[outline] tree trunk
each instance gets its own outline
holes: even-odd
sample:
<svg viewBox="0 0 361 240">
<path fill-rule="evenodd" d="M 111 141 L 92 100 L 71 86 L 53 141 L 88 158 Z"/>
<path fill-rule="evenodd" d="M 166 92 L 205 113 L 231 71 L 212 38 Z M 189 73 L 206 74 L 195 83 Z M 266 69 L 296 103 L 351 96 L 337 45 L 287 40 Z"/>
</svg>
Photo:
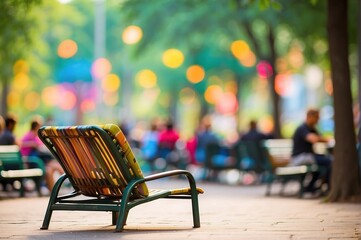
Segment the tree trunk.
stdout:
<svg viewBox="0 0 361 240">
<path fill-rule="evenodd" d="M 353 122 L 352 101 L 350 82 L 350 74 L 348 58 L 348 39 L 347 22 L 348 18 L 347 9 L 347 0 L 342 1 L 336 0 L 328 0 L 328 34 L 333 87 L 334 91 L 335 128 L 335 136 L 336 144 L 334 152 L 334 159 L 332 168 L 331 191 L 328 197 L 328 201 L 332 202 L 351 201 L 358 198 L 361 192 L 359 177 L 359 169 L 356 148 L 356 139 Z"/>
<path fill-rule="evenodd" d="M 0 109 L 0 115 L 5 117 L 8 111 L 7 107 L 7 103 L 8 87 L 8 81 L 5 79 L 3 79 L 2 84 L 1 95 L 0 104 L 1 102 Z"/>
<path fill-rule="evenodd" d="M 272 98 L 273 108 L 274 129 L 274 133 L 273 133 L 275 138 L 281 138 L 282 136 L 280 124 L 280 98 L 278 94 L 275 90 L 276 66 L 275 67 L 276 60 L 275 39 L 273 29 L 271 26 L 269 26 L 268 39 L 269 46 L 270 52 L 269 64 L 271 65 L 272 71 L 269 75 L 268 79 L 269 79 L 270 83 L 269 85 L 271 89 L 270 90 Z"/>
</svg>

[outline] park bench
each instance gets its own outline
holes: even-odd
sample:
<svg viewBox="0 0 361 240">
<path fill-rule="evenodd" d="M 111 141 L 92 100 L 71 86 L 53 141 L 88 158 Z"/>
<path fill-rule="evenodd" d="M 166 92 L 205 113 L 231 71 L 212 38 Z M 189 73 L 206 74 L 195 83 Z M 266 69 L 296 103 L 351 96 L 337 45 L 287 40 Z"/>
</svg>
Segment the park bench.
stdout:
<svg viewBox="0 0 361 240">
<path fill-rule="evenodd" d="M 6 189 L 6 184 L 12 184 L 17 180 L 20 184 L 19 190 L 21 198 L 25 195 L 24 179 L 30 179 L 34 181 L 39 196 L 41 196 L 41 186 L 44 174 L 45 174 L 44 165 L 40 158 L 32 157 L 22 157 L 19 147 L 15 145 L 4 145 L 0 147 L 0 181 Z M 31 168 L 26 168 L 27 165 L 30 165 L 31 167 L 35 166 L 37 167 Z"/>
<path fill-rule="evenodd" d="M 264 149 L 268 157 L 272 167 L 270 170 L 270 177 L 267 184 L 266 194 L 268 197 L 271 193 L 272 182 L 276 181 L 280 181 L 282 185 L 281 186 L 280 195 L 283 195 L 286 184 L 290 181 L 298 181 L 300 186 L 298 193 L 299 198 L 303 197 L 304 191 L 304 181 L 307 175 L 314 172 L 318 171 L 317 165 L 308 165 L 292 166 L 288 166 L 291 157 L 292 149 L 292 139 L 270 139 L 263 142 Z"/>
</svg>

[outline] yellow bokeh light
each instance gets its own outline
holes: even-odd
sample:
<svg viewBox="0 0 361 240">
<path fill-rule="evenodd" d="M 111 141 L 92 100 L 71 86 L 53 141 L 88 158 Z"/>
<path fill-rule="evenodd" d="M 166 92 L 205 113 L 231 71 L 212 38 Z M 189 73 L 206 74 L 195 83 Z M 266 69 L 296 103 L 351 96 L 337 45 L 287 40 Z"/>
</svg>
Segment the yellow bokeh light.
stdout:
<svg viewBox="0 0 361 240">
<path fill-rule="evenodd" d="M 118 100 L 118 96 L 117 94 L 108 92 L 103 95 L 103 101 L 105 105 L 110 106 L 115 106 L 117 104 Z"/>
<path fill-rule="evenodd" d="M 193 83 L 197 83 L 201 82 L 204 78 L 205 76 L 205 72 L 203 68 L 201 66 L 197 65 L 191 65 L 187 70 L 186 75 L 188 80 Z"/>
<path fill-rule="evenodd" d="M 147 88 L 151 88 L 156 86 L 157 82 L 157 78 L 156 74 L 152 71 L 148 69 L 144 69 L 137 73 L 136 77 L 136 81 L 138 82 L 141 87 Z"/>
<path fill-rule="evenodd" d="M 92 63 L 91 72 L 93 77 L 100 79 L 104 78 L 105 76 L 111 72 L 112 68 L 112 66 L 109 60 L 105 58 L 97 58 L 99 59 L 95 60 L 93 64 Z"/>
<path fill-rule="evenodd" d="M 108 74 L 102 81 L 102 88 L 104 91 L 111 92 L 115 92 L 119 89 L 121 82 L 119 77 L 115 74 Z"/>
<path fill-rule="evenodd" d="M 221 95 L 222 97 L 223 92 L 222 88 L 220 86 L 216 85 L 210 85 L 206 90 L 204 94 L 204 97 L 207 102 L 211 104 L 215 104 L 218 100 Z"/>
<path fill-rule="evenodd" d="M 122 38 L 124 42 L 124 43 L 129 44 L 129 45 L 134 44 L 140 41 L 143 35 L 142 29 L 140 27 L 133 25 L 132 25 L 128 27 L 123 31 Z"/>
<path fill-rule="evenodd" d="M 21 91 L 24 90 L 29 87 L 30 83 L 30 79 L 29 79 L 28 75 L 22 72 L 21 72 L 17 74 L 16 73 L 13 84 L 14 89 Z"/>
<path fill-rule="evenodd" d="M 7 102 L 10 107 L 15 107 L 19 105 L 20 103 L 20 94 L 18 92 L 14 91 L 10 91 L 7 96 Z"/>
<path fill-rule="evenodd" d="M 36 110 L 39 106 L 41 101 L 40 100 L 40 95 L 36 92 L 31 92 L 27 94 L 24 99 L 24 106 L 27 110 L 32 111 Z"/>
<path fill-rule="evenodd" d="M 179 96 L 180 102 L 187 105 L 190 104 L 192 104 L 195 100 L 196 94 L 192 88 L 186 87 L 188 88 L 184 88 L 180 91 Z"/>
<path fill-rule="evenodd" d="M 58 47 L 58 56 L 62 58 L 68 58 L 72 57 L 77 53 L 78 47 L 76 42 L 70 39 L 68 39 L 61 42 Z"/>
<path fill-rule="evenodd" d="M 241 40 L 237 40 L 237 41 L 232 42 L 230 49 L 232 53 L 236 58 L 240 59 L 244 59 L 247 55 L 250 50 L 249 46 L 245 41 Z"/>
<path fill-rule="evenodd" d="M 13 71 L 15 75 L 21 73 L 27 74 L 29 71 L 29 67 L 28 63 L 24 60 L 20 59 L 21 60 L 16 61 L 13 67 Z"/>
<path fill-rule="evenodd" d="M 55 86 L 51 86 L 43 89 L 41 97 L 42 97 L 42 101 L 43 101 L 45 105 L 49 106 L 53 106 L 57 105 L 58 99 L 58 88 Z"/>
<path fill-rule="evenodd" d="M 163 64 L 171 68 L 177 68 L 183 64 L 184 60 L 184 56 L 182 52 L 180 50 L 176 49 L 168 49 L 163 53 L 162 58 Z"/>
</svg>

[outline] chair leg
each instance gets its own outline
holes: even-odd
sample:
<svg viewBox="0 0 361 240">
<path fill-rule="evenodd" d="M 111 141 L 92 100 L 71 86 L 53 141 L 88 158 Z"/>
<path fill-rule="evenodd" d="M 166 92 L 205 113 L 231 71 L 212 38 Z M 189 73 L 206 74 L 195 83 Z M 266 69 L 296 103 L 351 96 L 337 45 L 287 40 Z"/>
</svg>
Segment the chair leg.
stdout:
<svg viewBox="0 0 361 240">
<path fill-rule="evenodd" d="M 116 225 L 117 220 L 119 215 L 119 213 L 115 211 L 112 211 L 112 225 Z"/>
<path fill-rule="evenodd" d="M 53 211 L 52 206 L 56 204 L 58 194 L 63 182 L 67 178 L 66 175 L 62 175 L 57 181 L 54 186 L 51 192 L 48 205 L 46 212 L 41 229 L 42 230 L 47 230 L 49 226 L 52 214 Z"/>
<path fill-rule="evenodd" d="M 25 191 L 24 180 L 23 179 L 19 179 L 20 183 L 20 187 L 19 191 L 20 193 L 20 197 L 24 197 L 25 195 Z"/>
<path fill-rule="evenodd" d="M 118 232 L 122 232 L 124 230 L 124 226 L 126 223 L 126 222 L 128 215 L 129 210 L 127 209 L 125 210 L 117 213 L 118 217 L 116 223 L 116 227 L 115 231 Z"/>
<path fill-rule="evenodd" d="M 194 228 L 199 228 L 200 226 L 200 218 L 199 209 L 198 198 L 198 194 L 195 189 L 194 193 L 193 191 L 192 193 L 191 200 L 192 200 L 192 204 L 193 220 Z"/>
</svg>

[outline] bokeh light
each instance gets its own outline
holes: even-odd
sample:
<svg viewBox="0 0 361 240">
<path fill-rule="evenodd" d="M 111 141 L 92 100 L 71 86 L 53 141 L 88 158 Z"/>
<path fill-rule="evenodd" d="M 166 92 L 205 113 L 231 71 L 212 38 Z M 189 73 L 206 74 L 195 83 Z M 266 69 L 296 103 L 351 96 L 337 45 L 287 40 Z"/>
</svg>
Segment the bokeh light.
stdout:
<svg viewBox="0 0 361 240">
<path fill-rule="evenodd" d="M 58 49 L 58 56 L 62 58 L 70 58 L 74 56 L 77 53 L 78 47 L 76 42 L 70 39 L 66 39 L 68 40 L 64 40 L 59 44 Z"/>
<path fill-rule="evenodd" d="M 76 104 L 77 98 L 75 94 L 71 91 L 67 90 L 62 90 L 65 92 L 63 92 L 61 97 L 62 101 L 59 101 L 59 107 L 64 110 L 70 110 L 74 108 Z"/>
<path fill-rule="evenodd" d="M 21 72 L 15 75 L 13 85 L 14 89 L 21 91 L 26 89 L 28 88 L 30 84 L 30 80 L 27 74 Z"/>
<path fill-rule="evenodd" d="M 182 52 L 180 50 L 176 49 L 169 49 L 165 51 L 162 56 L 162 60 L 164 65 L 171 68 L 177 68 L 183 64 L 184 60 L 184 56 Z"/>
<path fill-rule="evenodd" d="M 58 102 L 58 90 L 57 86 L 48 86 L 50 87 L 45 87 L 42 91 L 41 98 L 45 105 L 50 106 L 56 106 Z"/>
<path fill-rule="evenodd" d="M 315 65 L 309 65 L 305 70 L 305 77 L 307 89 L 308 88 L 312 90 L 315 90 L 321 86 L 323 79 L 323 74 L 322 69 Z"/>
<path fill-rule="evenodd" d="M 104 104 L 111 107 L 115 106 L 118 102 L 118 94 L 111 92 L 106 92 L 103 96 L 103 100 Z"/>
<path fill-rule="evenodd" d="M 22 73 L 27 74 L 29 71 L 29 67 L 28 63 L 24 60 L 20 59 L 21 60 L 16 61 L 13 67 L 14 76 L 15 75 L 16 75 L 20 73 Z"/>
<path fill-rule="evenodd" d="M 180 102 L 187 105 L 187 104 L 191 104 L 194 103 L 196 95 L 196 94 L 192 88 L 187 87 L 185 88 L 184 88 L 180 91 L 179 96 Z"/>
<path fill-rule="evenodd" d="M 247 57 L 247 55 L 250 50 L 249 46 L 245 41 L 241 40 L 237 40 L 233 42 L 232 41 L 230 49 L 232 53 L 235 57 L 239 59 L 243 59 Z"/>
<path fill-rule="evenodd" d="M 10 91 L 7 96 L 7 103 L 9 106 L 10 107 L 14 107 L 19 106 L 20 102 L 20 98 L 21 98 L 19 93 L 16 91 Z"/>
<path fill-rule="evenodd" d="M 256 61 L 256 57 L 254 53 L 251 50 L 249 46 L 245 41 L 241 40 L 237 40 L 233 42 L 232 42 L 230 47 L 231 53 L 241 62 L 239 63 L 246 67 L 251 67 L 255 65 Z"/>
<path fill-rule="evenodd" d="M 266 61 L 260 61 L 257 65 L 257 72 L 259 76 L 259 77 L 263 78 L 267 78 L 271 76 L 273 74 L 273 70 L 270 64 Z"/>
<path fill-rule="evenodd" d="M 139 71 L 136 75 L 136 80 L 141 87 L 146 88 L 151 88 L 156 86 L 157 82 L 157 78 L 156 74 L 152 71 L 148 69 L 146 69 Z"/>
<path fill-rule="evenodd" d="M 121 82 L 119 77 L 115 74 L 108 74 L 102 81 L 102 88 L 104 91 L 111 92 L 115 92 L 119 89 Z"/>
<path fill-rule="evenodd" d="M 207 88 L 204 94 L 204 97 L 207 102 L 211 104 L 215 104 L 218 100 L 220 96 L 221 97 L 223 93 L 223 91 L 221 87 L 217 85 L 212 85 L 208 87 Z"/>
<path fill-rule="evenodd" d="M 96 105 L 94 101 L 95 100 L 90 99 L 86 99 L 82 101 L 81 104 L 80 109 L 81 107 L 81 111 L 87 112 L 95 110 L 96 106 Z"/>
<path fill-rule="evenodd" d="M 130 25 L 132 26 L 129 26 L 123 31 L 122 38 L 124 42 L 124 43 L 129 44 L 129 45 L 134 44 L 140 41 L 143 35 L 142 29 L 139 27 L 134 25 Z"/>
<path fill-rule="evenodd" d="M 289 91 L 290 87 L 290 80 L 288 75 L 284 74 L 278 74 L 275 79 L 275 89 L 276 93 L 277 93 L 282 96 L 286 96 L 288 91 Z"/>
<path fill-rule="evenodd" d="M 27 110 L 31 111 L 35 111 L 40 105 L 40 99 L 41 99 L 40 95 L 36 92 L 31 92 L 27 94 L 26 93 L 24 100 L 24 106 Z"/>
<path fill-rule="evenodd" d="M 302 52 L 300 48 L 301 47 L 296 46 L 294 47 L 292 47 L 288 55 L 288 59 L 291 66 L 297 69 L 303 66 L 304 62 L 304 57 Z"/>
<path fill-rule="evenodd" d="M 98 58 L 98 59 L 94 61 L 91 67 L 91 73 L 94 78 L 102 79 L 103 78 L 112 71 L 112 66 L 109 60 L 105 58 Z"/>
<path fill-rule="evenodd" d="M 205 77 L 205 73 L 204 68 L 198 65 L 191 65 L 187 70 L 186 75 L 188 80 L 193 83 L 197 83 L 201 82 L 204 78 Z"/>
<path fill-rule="evenodd" d="M 226 92 L 222 94 L 222 95 L 219 99 L 216 104 L 216 109 L 219 113 L 224 114 L 231 114 L 235 113 L 238 109 L 238 102 L 236 97 L 235 94 L 234 94 L 230 92 Z"/>
</svg>

